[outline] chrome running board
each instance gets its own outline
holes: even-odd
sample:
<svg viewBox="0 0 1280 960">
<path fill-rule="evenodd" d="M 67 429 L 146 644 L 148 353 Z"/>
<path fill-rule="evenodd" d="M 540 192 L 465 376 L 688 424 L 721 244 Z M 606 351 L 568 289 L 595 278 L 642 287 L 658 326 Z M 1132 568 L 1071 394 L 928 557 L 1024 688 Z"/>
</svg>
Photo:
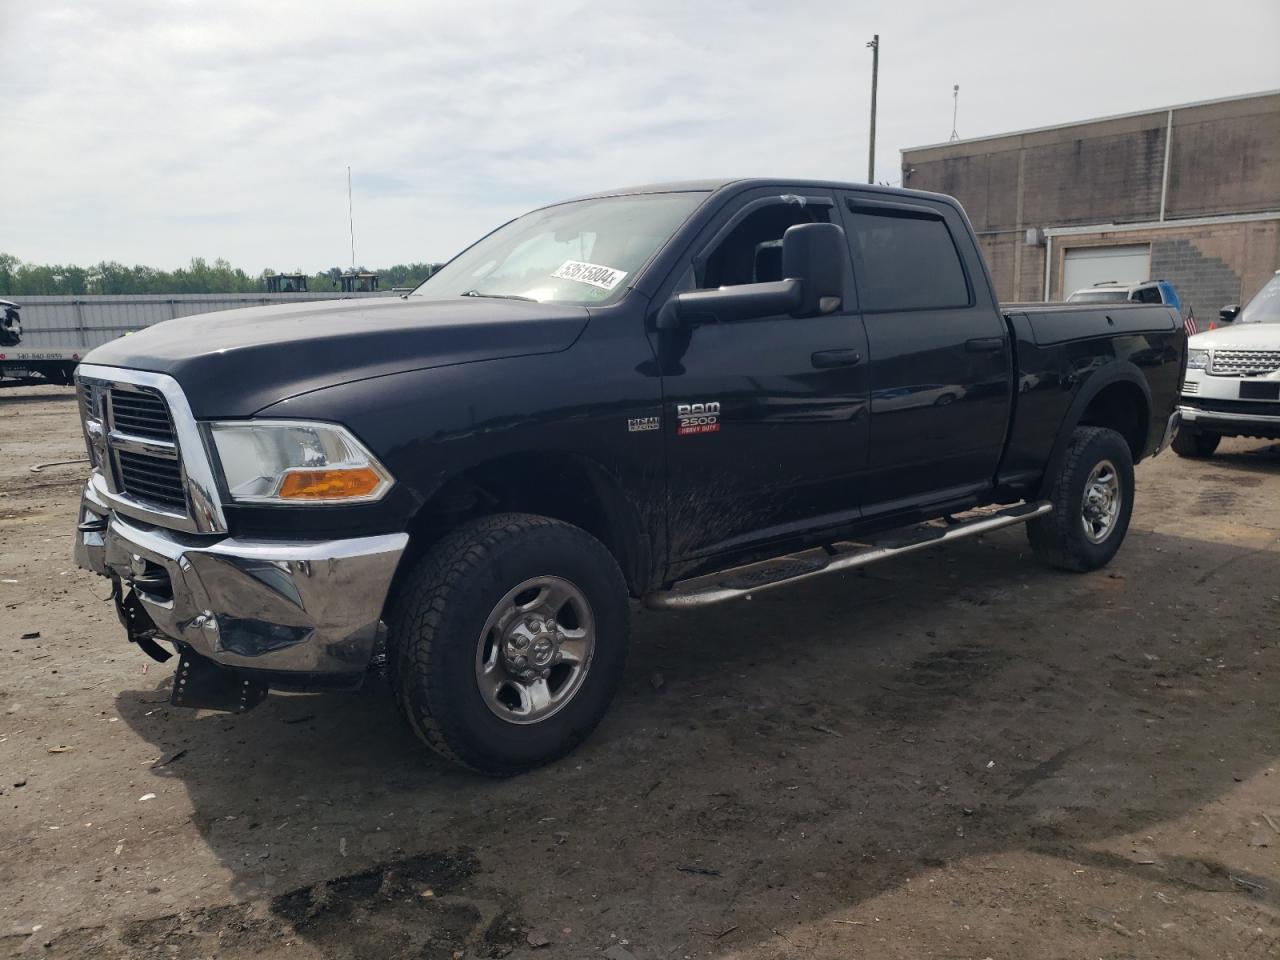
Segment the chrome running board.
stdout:
<svg viewBox="0 0 1280 960">
<path fill-rule="evenodd" d="M 716 573 L 681 582 L 669 589 L 646 594 L 641 602 L 650 609 L 682 609 L 719 603 L 827 574 L 848 570 L 943 543 L 983 534 L 1026 521 L 1052 511 L 1052 503 L 1023 503 L 993 512 L 979 513 L 951 521 L 936 521 L 891 531 L 864 543 L 851 543 L 831 554 L 819 549 Z"/>
</svg>

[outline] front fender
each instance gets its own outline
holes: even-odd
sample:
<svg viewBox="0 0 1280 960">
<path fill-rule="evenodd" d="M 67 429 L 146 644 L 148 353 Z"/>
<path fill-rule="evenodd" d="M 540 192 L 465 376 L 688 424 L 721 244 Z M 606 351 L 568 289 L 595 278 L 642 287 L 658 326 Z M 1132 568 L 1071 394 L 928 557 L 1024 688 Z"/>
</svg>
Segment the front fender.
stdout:
<svg viewBox="0 0 1280 960">
<path fill-rule="evenodd" d="M 637 574 L 665 555 L 664 455 L 661 430 L 633 430 L 633 423 L 657 419 L 663 412 L 659 377 L 642 372 L 652 354 L 640 323 L 616 322 L 590 325 L 583 340 L 567 351 L 404 372 L 325 388 L 278 403 L 260 415 L 334 421 L 348 427 L 390 471 L 397 481 L 383 507 L 350 508 L 348 519 L 360 529 L 406 530 L 414 525 L 423 508 L 467 475 L 488 471 L 514 493 L 508 509 L 536 509 L 547 502 L 534 494 L 555 488 L 564 469 L 583 479 L 618 543 L 638 545 Z M 310 511 L 311 522 L 321 522 L 319 511 Z"/>
</svg>

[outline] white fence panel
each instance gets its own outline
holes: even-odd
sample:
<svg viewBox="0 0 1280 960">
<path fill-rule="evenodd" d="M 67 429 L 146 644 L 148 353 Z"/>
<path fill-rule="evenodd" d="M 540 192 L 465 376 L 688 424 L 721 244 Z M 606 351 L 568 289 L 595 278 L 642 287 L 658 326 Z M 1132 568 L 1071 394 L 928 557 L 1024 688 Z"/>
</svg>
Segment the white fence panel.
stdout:
<svg viewBox="0 0 1280 960">
<path fill-rule="evenodd" d="M 19 347 L 23 349 L 68 349 L 82 352 L 118 337 L 173 318 L 270 304 L 325 300 L 388 297 L 397 295 L 390 290 L 373 293 L 326 293 L 163 295 L 36 296 L 12 299 L 20 305 L 23 334 Z"/>
</svg>

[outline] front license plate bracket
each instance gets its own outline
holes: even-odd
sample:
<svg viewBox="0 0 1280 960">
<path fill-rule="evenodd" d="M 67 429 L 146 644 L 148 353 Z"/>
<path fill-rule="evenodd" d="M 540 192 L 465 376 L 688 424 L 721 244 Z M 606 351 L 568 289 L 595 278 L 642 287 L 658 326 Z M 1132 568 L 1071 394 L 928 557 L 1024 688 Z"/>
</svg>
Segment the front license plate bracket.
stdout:
<svg viewBox="0 0 1280 960">
<path fill-rule="evenodd" d="M 245 673 L 225 668 L 195 653 L 188 648 L 181 650 L 170 702 L 176 706 L 197 709 L 206 709 L 237 713 L 244 713 L 261 703 L 268 693 L 268 686 Z"/>
</svg>

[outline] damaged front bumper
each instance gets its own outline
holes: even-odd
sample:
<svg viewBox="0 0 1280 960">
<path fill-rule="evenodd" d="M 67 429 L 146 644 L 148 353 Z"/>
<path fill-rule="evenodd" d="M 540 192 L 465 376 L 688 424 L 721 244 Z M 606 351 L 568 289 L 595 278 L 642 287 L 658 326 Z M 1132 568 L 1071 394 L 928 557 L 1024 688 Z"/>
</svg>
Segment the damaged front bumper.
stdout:
<svg viewBox="0 0 1280 960">
<path fill-rule="evenodd" d="M 82 498 L 75 551 L 78 565 L 131 588 L 129 595 L 116 594 L 132 640 L 136 636 L 132 620 L 151 620 L 139 629 L 169 639 L 183 652 L 239 673 L 253 671 L 262 683 L 300 688 L 357 685 L 367 669 L 377 642 L 383 604 L 408 538 L 405 533 L 325 541 L 269 541 L 193 535 L 139 523 L 113 512 L 90 479 Z"/>
</svg>

